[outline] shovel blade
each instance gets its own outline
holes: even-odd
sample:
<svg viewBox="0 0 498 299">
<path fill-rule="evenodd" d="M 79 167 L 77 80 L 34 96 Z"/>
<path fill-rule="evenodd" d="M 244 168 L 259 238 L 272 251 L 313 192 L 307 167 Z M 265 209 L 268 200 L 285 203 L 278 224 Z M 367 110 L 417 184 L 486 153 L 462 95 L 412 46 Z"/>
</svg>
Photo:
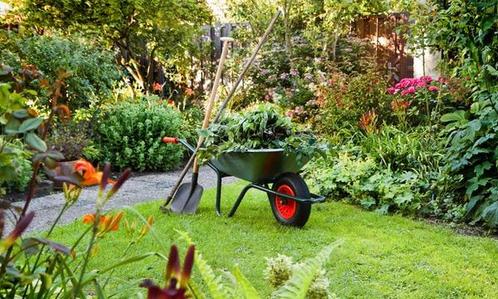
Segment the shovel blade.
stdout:
<svg viewBox="0 0 498 299">
<path fill-rule="evenodd" d="M 190 183 L 183 183 L 179 188 L 175 195 L 171 204 L 171 209 L 174 213 L 183 214 L 194 214 L 198 207 L 203 191 L 203 187 L 198 184 Z"/>
</svg>

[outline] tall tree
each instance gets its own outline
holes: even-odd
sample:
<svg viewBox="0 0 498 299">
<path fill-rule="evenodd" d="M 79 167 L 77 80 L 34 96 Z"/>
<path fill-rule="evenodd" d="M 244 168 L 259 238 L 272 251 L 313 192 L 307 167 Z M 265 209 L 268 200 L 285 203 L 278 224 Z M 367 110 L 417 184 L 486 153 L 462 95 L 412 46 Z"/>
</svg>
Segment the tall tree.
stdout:
<svg viewBox="0 0 498 299">
<path fill-rule="evenodd" d="M 193 44 L 201 26 L 211 22 L 211 11 L 204 0 L 89 0 L 85 1 L 75 0 L 24 0 L 14 2 L 18 12 L 23 16 L 25 26 L 30 26 L 39 32 L 45 29 L 56 29 L 68 33 L 81 32 L 86 36 L 91 37 L 116 50 L 119 64 L 125 68 L 143 90 L 151 90 L 154 82 L 153 76 L 158 63 L 166 65 L 181 64 L 188 60 L 187 51 Z"/>
</svg>

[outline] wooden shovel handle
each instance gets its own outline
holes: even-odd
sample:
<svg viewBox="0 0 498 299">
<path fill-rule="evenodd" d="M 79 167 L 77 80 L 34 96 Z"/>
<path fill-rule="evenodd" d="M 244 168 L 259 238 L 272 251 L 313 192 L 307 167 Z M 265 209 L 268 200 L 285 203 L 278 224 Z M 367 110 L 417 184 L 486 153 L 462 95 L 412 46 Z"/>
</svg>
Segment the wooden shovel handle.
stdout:
<svg viewBox="0 0 498 299">
<path fill-rule="evenodd" d="M 233 41 L 229 39 L 225 39 L 223 44 L 223 48 L 220 60 L 218 66 L 215 78 L 213 84 L 205 114 L 204 119 L 202 125 L 202 129 L 208 128 L 210 118 L 214 104 L 218 94 L 217 92 L 219 85 L 222 73 L 223 67 L 228 53 L 229 43 Z M 199 168 L 197 155 L 193 166 L 193 173 L 198 173 Z M 203 136 L 198 138 L 198 146 L 202 144 L 204 140 Z"/>
</svg>

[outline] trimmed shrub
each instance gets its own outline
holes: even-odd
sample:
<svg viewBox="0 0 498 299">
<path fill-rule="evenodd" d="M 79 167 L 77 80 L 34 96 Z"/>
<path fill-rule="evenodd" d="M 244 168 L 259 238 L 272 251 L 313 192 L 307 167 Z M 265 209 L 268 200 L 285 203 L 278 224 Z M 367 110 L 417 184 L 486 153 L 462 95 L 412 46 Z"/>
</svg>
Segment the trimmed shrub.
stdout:
<svg viewBox="0 0 498 299">
<path fill-rule="evenodd" d="M 184 137 L 182 131 L 183 118 L 179 111 L 158 102 L 154 97 L 137 102 L 124 102 L 102 111 L 95 129 L 96 135 L 95 145 L 100 149 L 101 156 L 99 161 L 108 161 L 115 167 L 122 169 L 127 167 L 141 171 L 163 171 L 172 169 L 178 166 L 183 156 L 183 148 L 178 145 L 163 144 L 160 139 L 164 136 L 177 136 Z"/>
</svg>

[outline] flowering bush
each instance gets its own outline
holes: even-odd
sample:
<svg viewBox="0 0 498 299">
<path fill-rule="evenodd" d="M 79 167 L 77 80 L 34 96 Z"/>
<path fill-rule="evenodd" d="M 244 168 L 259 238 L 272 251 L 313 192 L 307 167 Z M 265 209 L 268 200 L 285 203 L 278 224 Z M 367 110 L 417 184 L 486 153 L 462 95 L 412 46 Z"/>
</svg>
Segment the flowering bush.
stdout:
<svg viewBox="0 0 498 299">
<path fill-rule="evenodd" d="M 440 108 L 442 93 L 447 92 L 447 82 L 443 77 L 436 80 L 429 76 L 425 76 L 417 78 L 405 78 L 393 86 L 387 89 L 387 93 L 392 95 L 391 108 L 401 125 L 406 126 L 408 123 L 413 124 L 430 123 L 440 116 Z"/>
<path fill-rule="evenodd" d="M 340 72 L 334 72 L 328 75 L 328 79 L 317 88 L 317 100 L 321 107 L 317 112 L 313 123 L 316 130 L 327 137 L 348 138 L 353 135 L 361 129 L 365 132 L 372 132 L 376 130 L 376 125 L 385 122 L 390 122 L 392 118 L 392 113 L 389 107 L 390 96 L 385 93 L 387 78 L 372 66 L 361 74 L 347 75 Z"/>
</svg>

